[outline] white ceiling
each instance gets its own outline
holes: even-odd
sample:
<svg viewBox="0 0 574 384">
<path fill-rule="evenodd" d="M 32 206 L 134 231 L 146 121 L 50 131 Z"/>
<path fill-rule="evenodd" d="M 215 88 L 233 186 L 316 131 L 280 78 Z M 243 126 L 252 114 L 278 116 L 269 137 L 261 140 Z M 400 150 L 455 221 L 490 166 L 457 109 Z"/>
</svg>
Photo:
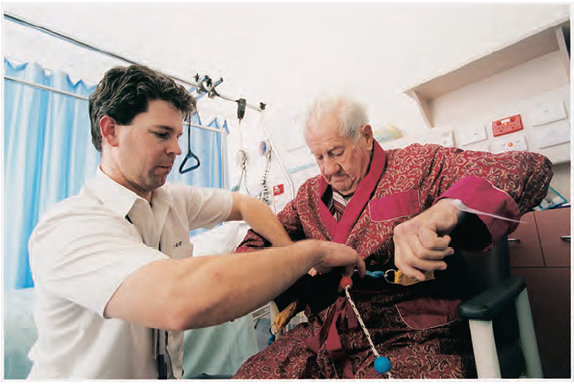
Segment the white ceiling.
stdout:
<svg viewBox="0 0 574 384">
<path fill-rule="evenodd" d="M 327 91 L 348 92 L 358 97 L 368 106 L 373 120 L 381 124 L 392 123 L 407 130 L 423 123 L 414 103 L 402 93 L 406 89 L 547 26 L 569 14 L 570 5 L 555 3 L 516 3 L 494 4 L 468 3 L 212 3 L 183 2 L 173 3 L 3 3 L 4 11 L 173 75 L 190 80 L 198 73 L 225 80 L 217 89 L 226 95 L 245 98 L 256 105 L 260 100 L 289 117 L 302 109 L 314 95 Z M 2 49 L 4 55 L 17 60 L 37 61 L 46 68 L 61 68 L 73 75 L 95 83 L 111 65 L 123 64 L 69 45 L 3 20 Z M 230 106 L 221 113 L 232 115 L 234 111 Z"/>
</svg>

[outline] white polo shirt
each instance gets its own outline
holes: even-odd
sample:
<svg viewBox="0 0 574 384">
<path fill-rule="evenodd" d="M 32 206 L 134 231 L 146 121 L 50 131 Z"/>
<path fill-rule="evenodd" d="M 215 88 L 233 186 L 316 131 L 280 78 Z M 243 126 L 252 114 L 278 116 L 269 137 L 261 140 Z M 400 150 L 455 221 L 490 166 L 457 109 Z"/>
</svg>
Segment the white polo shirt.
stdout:
<svg viewBox="0 0 574 384">
<path fill-rule="evenodd" d="M 29 379 L 156 379 L 158 375 L 152 347 L 152 329 L 116 319 L 104 318 L 103 312 L 112 295 L 128 275 L 151 262 L 169 257 L 174 258 L 190 257 L 194 248 L 189 240 L 190 229 L 209 228 L 226 220 L 232 209 L 232 194 L 227 190 L 199 188 L 169 183 L 154 191 L 151 203 L 115 182 L 98 169 L 96 176 L 86 184 L 80 194 L 60 202 L 40 220 L 29 241 L 29 252 L 37 299 L 34 314 L 39 338 L 28 355 L 34 364 Z M 170 331 L 168 345 L 175 377 L 181 377 L 183 348 L 183 332 Z M 149 281 L 159 285 L 162 281 Z"/>
</svg>

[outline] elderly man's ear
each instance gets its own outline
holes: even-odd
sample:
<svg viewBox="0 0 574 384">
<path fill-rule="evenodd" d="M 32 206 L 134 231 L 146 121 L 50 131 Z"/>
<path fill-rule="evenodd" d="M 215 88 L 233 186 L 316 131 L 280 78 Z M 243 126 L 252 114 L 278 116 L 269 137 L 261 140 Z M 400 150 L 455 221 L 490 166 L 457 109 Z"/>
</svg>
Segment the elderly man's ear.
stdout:
<svg viewBox="0 0 574 384">
<path fill-rule="evenodd" d="M 364 125 L 361 130 L 364 138 L 365 138 L 368 150 L 373 150 L 373 142 L 374 138 L 372 128 L 369 124 Z"/>
</svg>

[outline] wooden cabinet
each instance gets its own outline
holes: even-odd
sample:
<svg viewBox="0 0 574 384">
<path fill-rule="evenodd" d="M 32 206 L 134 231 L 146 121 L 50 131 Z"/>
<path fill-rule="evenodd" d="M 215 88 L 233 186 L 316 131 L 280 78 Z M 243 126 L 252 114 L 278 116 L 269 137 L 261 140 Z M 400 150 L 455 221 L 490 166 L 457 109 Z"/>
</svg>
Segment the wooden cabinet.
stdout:
<svg viewBox="0 0 574 384">
<path fill-rule="evenodd" d="M 521 219 L 522 223 L 518 227 L 508 238 L 509 246 L 509 255 L 511 267 L 544 267 L 544 259 L 540 247 L 540 241 L 536 222 L 533 211 L 524 215 Z"/>
<path fill-rule="evenodd" d="M 571 256 L 570 235 L 571 209 L 568 207 L 541 211 L 530 212 L 522 217 L 523 221 L 515 231 L 508 236 L 509 242 L 511 274 L 524 277 L 526 282 L 539 349 L 545 378 L 571 378 L 571 372 L 571 306 L 570 302 L 571 294 L 570 262 Z"/>
<path fill-rule="evenodd" d="M 570 228 L 570 208 L 557 209 L 539 212 L 535 214 L 540 240 L 540 245 L 544 258 L 545 267 L 570 267 L 570 249 L 571 242 L 567 240 L 571 233 Z"/>
</svg>

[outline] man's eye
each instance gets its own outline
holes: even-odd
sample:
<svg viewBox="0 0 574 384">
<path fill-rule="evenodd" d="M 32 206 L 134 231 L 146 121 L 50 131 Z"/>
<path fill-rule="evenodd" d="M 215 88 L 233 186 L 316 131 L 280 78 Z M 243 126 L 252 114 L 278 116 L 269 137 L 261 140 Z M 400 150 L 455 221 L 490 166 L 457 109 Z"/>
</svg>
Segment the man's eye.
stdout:
<svg viewBox="0 0 574 384">
<path fill-rule="evenodd" d="M 162 139 L 164 139 L 168 137 L 168 133 L 162 132 L 154 132 L 154 134 L 158 137 Z"/>
<path fill-rule="evenodd" d="M 342 152 L 333 153 L 333 156 L 338 157 L 342 156 L 344 152 L 345 151 L 340 151 Z"/>
</svg>

